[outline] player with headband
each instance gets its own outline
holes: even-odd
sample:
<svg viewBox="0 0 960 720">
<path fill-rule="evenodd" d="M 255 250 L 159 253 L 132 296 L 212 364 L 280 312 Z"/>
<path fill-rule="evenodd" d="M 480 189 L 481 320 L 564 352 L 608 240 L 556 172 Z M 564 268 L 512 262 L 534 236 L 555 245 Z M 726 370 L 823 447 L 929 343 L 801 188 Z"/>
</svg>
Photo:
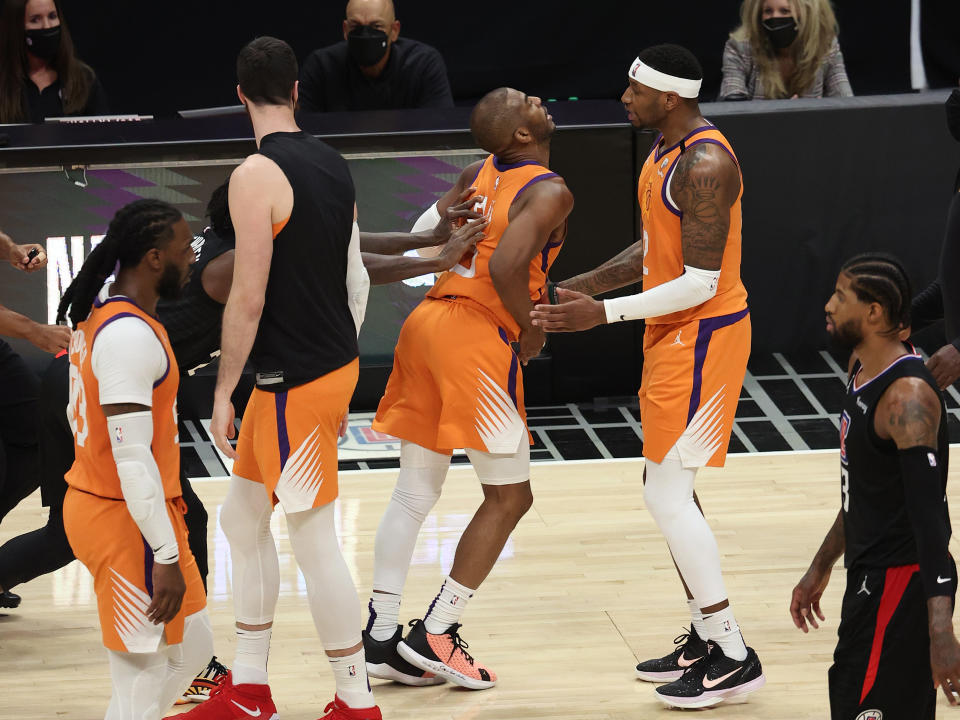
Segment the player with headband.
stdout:
<svg viewBox="0 0 960 720">
<path fill-rule="evenodd" d="M 639 679 L 669 683 L 656 689 L 662 701 L 677 707 L 707 707 L 758 689 L 766 682 L 756 652 L 746 647 L 727 597 L 717 543 L 693 489 L 698 467 L 723 466 L 750 350 L 751 330 L 746 291 L 740 279 L 742 181 L 739 164 L 727 138 L 700 114 L 697 101 L 703 71 L 690 51 L 675 45 L 659 45 L 644 50 L 628 69 L 629 85 L 622 98 L 632 125 L 660 130 L 642 168 L 638 188 L 642 226 L 642 239 L 596 269 L 559 283 L 554 304 L 535 306 L 531 320 L 549 332 L 577 331 L 612 322 L 645 319 L 644 358 L 639 399 L 644 439 L 644 500 L 665 537 L 686 591 L 693 626 L 670 655 L 637 665 Z M 644 289 L 639 294 L 598 301 L 591 296 L 641 281 Z"/>
</svg>

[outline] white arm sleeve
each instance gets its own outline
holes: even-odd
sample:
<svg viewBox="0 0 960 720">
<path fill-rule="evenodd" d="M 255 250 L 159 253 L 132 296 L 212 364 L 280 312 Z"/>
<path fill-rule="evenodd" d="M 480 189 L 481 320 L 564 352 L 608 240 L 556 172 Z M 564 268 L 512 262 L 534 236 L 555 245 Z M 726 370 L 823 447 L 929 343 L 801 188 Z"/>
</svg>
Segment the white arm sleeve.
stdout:
<svg viewBox="0 0 960 720">
<path fill-rule="evenodd" d="M 711 271 L 685 265 L 685 274 L 647 291 L 633 295 L 604 300 L 607 323 L 656 317 L 687 309 L 704 303 L 716 294 L 721 270 Z"/>
<path fill-rule="evenodd" d="M 349 307 L 354 320 L 358 336 L 364 319 L 370 284 L 369 276 L 364 266 L 360 249 L 358 223 L 354 221 L 351 238 L 348 250 L 346 281 Z"/>
<path fill-rule="evenodd" d="M 155 563 L 172 564 L 179 559 L 177 540 L 167 510 L 162 482 L 157 465 L 150 449 L 153 436 L 152 412 L 143 411 L 110 416 L 107 421 L 113 454 L 121 484 L 121 489 L 128 509 L 144 538 L 153 550 Z"/>
<path fill-rule="evenodd" d="M 151 327 L 138 317 L 122 317 L 103 327 L 94 340 L 91 360 L 92 368 L 99 385 L 99 403 L 103 405 L 129 403 L 151 407 L 154 383 L 162 378 L 167 371 L 167 354 Z"/>
<path fill-rule="evenodd" d="M 418 232 L 428 230 L 433 230 L 442 219 L 437 207 L 436 202 L 417 219 L 410 232 Z M 441 253 L 442 245 L 437 246 L 418 248 L 416 251 L 419 256 L 424 257 L 433 257 Z"/>
</svg>

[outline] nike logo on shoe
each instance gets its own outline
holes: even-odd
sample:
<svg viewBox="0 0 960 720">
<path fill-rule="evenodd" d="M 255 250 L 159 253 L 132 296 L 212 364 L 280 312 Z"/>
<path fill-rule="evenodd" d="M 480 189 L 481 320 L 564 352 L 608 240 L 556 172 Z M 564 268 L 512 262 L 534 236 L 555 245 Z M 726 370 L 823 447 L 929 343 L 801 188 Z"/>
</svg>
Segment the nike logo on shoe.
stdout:
<svg viewBox="0 0 960 720">
<path fill-rule="evenodd" d="M 233 700 L 231 702 L 251 717 L 258 717 L 262 714 L 262 710 L 258 707 L 257 707 L 255 712 Z"/>
<path fill-rule="evenodd" d="M 721 677 L 714 679 L 705 676 L 702 683 L 705 689 L 711 689 L 717 686 L 735 674 L 742 671 L 744 667 L 739 667 Z"/>
<path fill-rule="evenodd" d="M 689 667 L 702 659 L 702 656 L 697 657 L 689 660 L 687 659 L 681 654 L 677 661 L 678 667 L 683 668 Z"/>
</svg>

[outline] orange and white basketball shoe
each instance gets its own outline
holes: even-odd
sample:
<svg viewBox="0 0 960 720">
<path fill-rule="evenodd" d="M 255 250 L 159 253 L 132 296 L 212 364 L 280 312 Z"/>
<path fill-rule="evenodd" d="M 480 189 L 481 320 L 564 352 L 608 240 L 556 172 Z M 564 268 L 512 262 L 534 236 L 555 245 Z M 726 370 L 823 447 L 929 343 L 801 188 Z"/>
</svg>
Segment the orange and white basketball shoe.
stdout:
<svg viewBox="0 0 960 720">
<path fill-rule="evenodd" d="M 492 671 L 478 663 L 466 650 L 468 646 L 459 635 L 459 623 L 450 626 L 444 633 L 436 634 L 428 633 L 422 620 L 414 620 L 409 624 L 412 628 L 404 640 L 397 645 L 397 650 L 401 657 L 420 669 L 430 672 L 460 686 L 475 690 L 492 688 L 498 679 Z"/>
</svg>

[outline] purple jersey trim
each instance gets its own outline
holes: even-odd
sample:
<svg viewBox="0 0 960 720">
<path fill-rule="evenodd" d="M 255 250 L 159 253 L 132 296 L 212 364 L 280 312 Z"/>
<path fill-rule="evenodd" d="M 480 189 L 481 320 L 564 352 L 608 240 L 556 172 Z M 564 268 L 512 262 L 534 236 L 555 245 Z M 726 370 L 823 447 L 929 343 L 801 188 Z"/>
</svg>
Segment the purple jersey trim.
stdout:
<svg viewBox="0 0 960 720">
<path fill-rule="evenodd" d="M 723 328 L 736 323 L 748 315 L 749 309 L 745 308 L 738 312 L 726 315 L 701 319 L 699 323 L 696 343 L 695 347 L 693 384 L 689 402 L 687 424 L 691 422 L 700 404 L 702 385 L 702 373 L 709 344 L 713 333 Z"/>
</svg>

